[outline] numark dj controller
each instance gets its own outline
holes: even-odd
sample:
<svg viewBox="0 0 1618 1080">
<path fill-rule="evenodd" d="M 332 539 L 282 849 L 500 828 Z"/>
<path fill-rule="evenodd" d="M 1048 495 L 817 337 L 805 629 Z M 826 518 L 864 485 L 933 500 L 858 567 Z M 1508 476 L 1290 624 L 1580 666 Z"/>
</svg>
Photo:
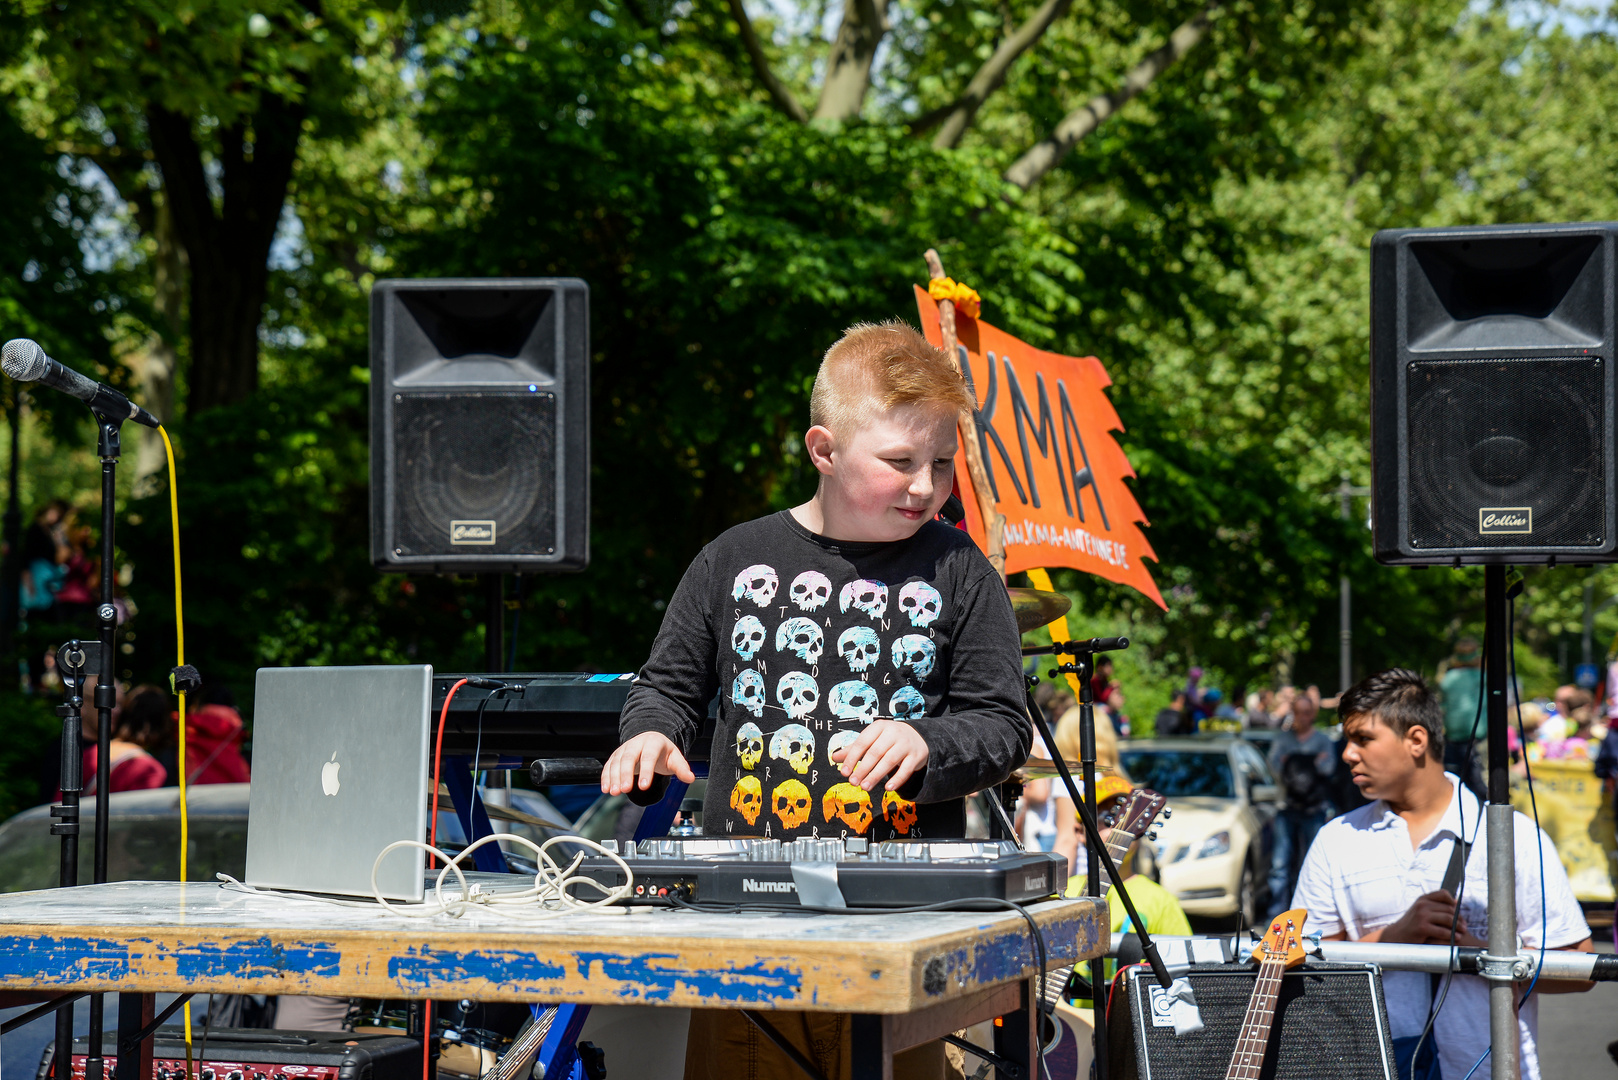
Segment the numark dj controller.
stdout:
<svg viewBox="0 0 1618 1080">
<path fill-rule="evenodd" d="M 817 904 L 816 898 L 835 893 L 849 907 L 911 907 L 946 902 L 1029 902 L 1061 894 L 1066 888 L 1067 862 L 1060 854 L 1021 851 L 1013 842 L 980 840 L 871 842 L 859 838 L 782 840 L 692 837 L 648 839 L 619 848 L 615 841 L 608 844 L 632 869 L 635 883 L 626 904 L 676 904 L 682 902 L 709 902 L 729 904 Z M 625 877 L 614 859 L 589 854 L 574 873 L 612 889 L 622 885 Z M 600 894 L 586 885 L 575 889 L 580 899 Z"/>
</svg>

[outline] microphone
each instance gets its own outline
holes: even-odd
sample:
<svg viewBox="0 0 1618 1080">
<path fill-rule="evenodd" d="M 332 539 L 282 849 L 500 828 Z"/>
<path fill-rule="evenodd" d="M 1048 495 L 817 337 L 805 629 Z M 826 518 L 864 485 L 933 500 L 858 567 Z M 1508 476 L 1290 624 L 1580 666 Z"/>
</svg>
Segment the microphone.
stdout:
<svg viewBox="0 0 1618 1080">
<path fill-rule="evenodd" d="M 130 401 L 121 393 L 102 383 L 92 380 L 48 357 L 42 348 L 33 340 L 23 338 L 7 341 L 0 353 L 0 367 L 6 375 L 20 382 L 39 382 L 68 394 L 84 402 L 96 413 L 121 421 L 127 419 L 154 428 L 161 426 L 156 418 Z"/>
</svg>

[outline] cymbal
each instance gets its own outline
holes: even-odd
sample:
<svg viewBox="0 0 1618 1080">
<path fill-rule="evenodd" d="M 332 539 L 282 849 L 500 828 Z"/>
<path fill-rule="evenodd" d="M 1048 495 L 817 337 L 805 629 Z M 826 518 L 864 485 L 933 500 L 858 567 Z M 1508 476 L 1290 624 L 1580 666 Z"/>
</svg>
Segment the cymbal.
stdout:
<svg viewBox="0 0 1618 1080">
<path fill-rule="evenodd" d="M 1071 599 L 1060 593 L 1021 588 L 1008 588 L 1019 632 L 1024 633 L 1042 627 L 1067 614 L 1071 607 Z"/>
</svg>

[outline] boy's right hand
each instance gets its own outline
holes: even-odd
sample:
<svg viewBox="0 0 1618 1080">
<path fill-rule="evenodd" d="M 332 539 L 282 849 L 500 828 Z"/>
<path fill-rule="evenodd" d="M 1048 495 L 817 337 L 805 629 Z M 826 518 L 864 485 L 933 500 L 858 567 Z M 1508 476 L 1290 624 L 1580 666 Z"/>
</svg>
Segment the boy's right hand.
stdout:
<svg viewBox="0 0 1618 1080">
<path fill-rule="evenodd" d="M 601 790 L 608 795 L 626 794 L 636 787 L 644 791 L 651 786 L 655 774 L 672 775 L 689 784 L 695 781 L 694 774 L 682 753 L 667 736 L 656 732 L 645 732 L 624 743 L 613 753 L 602 769 Z"/>
</svg>

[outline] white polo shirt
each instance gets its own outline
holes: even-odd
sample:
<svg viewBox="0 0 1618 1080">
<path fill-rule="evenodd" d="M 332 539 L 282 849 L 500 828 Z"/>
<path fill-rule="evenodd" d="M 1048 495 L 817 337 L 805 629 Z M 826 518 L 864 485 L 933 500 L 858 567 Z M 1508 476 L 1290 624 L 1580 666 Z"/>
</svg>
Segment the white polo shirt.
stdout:
<svg viewBox="0 0 1618 1080">
<path fill-rule="evenodd" d="M 1487 939 L 1487 873 L 1486 830 L 1479 827 L 1482 805 L 1453 773 L 1444 774 L 1456 792 L 1436 830 L 1413 850 L 1406 822 L 1379 800 L 1336 818 L 1320 829 L 1303 863 L 1291 906 L 1307 909 L 1306 931 L 1329 935 L 1343 932 L 1353 941 L 1402 917 L 1420 896 L 1440 889 L 1464 820 L 1466 839 L 1473 842 L 1461 890 L 1461 930 Z M 1591 934 L 1552 841 L 1518 812 L 1514 817 L 1517 922 L 1520 947 L 1537 949 L 1543 940 L 1550 948 L 1573 946 Z M 1488 982 L 1477 975 L 1455 975 L 1433 1028 L 1445 1080 L 1462 1080 L 1489 1045 Z M 1426 973 L 1385 971 L 1382 978 L 1393 1038 L 1420 1035 L 1430 1006 L 1430 980 Z M 1523 1080 L 1537 1080 L 1537 993 L 1519 1013 Z M 1542 935 L 1539 860 L 1536 831 L 1543 842 L 1544 884 L 1547 912 Z M 1487 1076 L 1487 1063 L 1473 1076 Z"/>
</svg>

